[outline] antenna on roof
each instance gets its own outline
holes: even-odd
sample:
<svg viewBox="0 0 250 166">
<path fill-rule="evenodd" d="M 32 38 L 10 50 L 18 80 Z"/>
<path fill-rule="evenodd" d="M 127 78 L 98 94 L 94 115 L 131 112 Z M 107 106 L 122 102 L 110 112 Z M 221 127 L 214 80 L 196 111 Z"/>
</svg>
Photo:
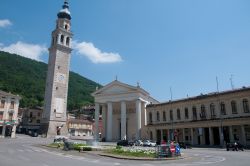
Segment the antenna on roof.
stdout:
<svg viewBox="0 0 250 166">
<path fill-rule="evenodd" d="M 138 80 L 137 83 L 137 87 L 140 87 L 140 84 Z"/>
<path fill-rule="evenodd" d="M 118 80 L 118 76 L 116 74 L 115 79 L 116 82 Z"/>
<path fill-rule="evenodd" d="M 219 93 L 219 88 L 218 77 L 216 75 L 216 79 L 217 89 L 217 93 Z"/>
<path fill-rule="evenodd" d="M 234 90 L 233 80 L 233 76 L 232 73 L 229 80 L 230 80 L 232 90 Z"/>
<path fill-rule="evenodd" d="M 172 102 L 172 88 L 170 86 L 170 90 L 171 100 Z"/>
</svg>

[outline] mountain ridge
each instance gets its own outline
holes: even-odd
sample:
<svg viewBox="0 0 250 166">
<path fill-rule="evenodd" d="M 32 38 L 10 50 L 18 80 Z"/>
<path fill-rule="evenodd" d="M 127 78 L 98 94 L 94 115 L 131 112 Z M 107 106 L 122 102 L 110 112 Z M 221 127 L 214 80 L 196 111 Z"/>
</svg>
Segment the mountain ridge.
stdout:
<svg viewBox="0 0 250 166">
<path fill-rule="evenodd" d="M 0 90 L 20 95 L 22 98 L 20 102 L 20 107 L 25 107 L 29 108 L 38 106 L 42 107 L 44 103 L 45 86 L 47 70 L 47 63 L 41 62 L 31 59 L 15 54 L 7 53 L 9 52 L 0 51 Z M 101 85 L 89 79 L 84 77 L 77 73 L 70 71 L 69 78 L 69 82 L 68 99 L 67 106 L 68 110 L 78 109 L 85 105 L 94 103 L 94 99 L 90 94 L 95 91 L 97 86 L 102 87 Z"/>
</svg>

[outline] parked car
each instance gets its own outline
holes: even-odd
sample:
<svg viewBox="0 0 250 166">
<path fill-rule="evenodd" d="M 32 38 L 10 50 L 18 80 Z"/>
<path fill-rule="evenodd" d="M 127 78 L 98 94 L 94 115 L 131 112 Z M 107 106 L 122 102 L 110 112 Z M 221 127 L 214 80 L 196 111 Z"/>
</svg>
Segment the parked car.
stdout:
<svg viewBox="0 0 250 166">
<path fill-rule="evenodd" d="M 154 147 L 156 146 L 156 142 L 152 142 L 151 140 L 146 140 L 143 142 L 143 146 Z"/>
<path fill-rule="evenodd" d="M 38 132 L 33 130 L 33 132 L 32 130 L 30 136 L 34 137 L 38 137 Z"/>
<path fill-rule="evenodd" d="M 180 142 L 178 143 L 180 147 L 180 148 L 187 149 L 187 148 L 191 148 L 191 144 L 184 142 Z"/>
<path fill-rule="evenodd" d="M 239 150 L 244 151 L 244 146 L 241 144 L 237 142 L 232 143 L 231 141 L 231 143 L 227 143 L 226 146 L 227 151 L 231 151 L 230 150 L 234 151 L 238 151 Z"/>
<path fill-rule="evenodd" d="M 135 142 L 133 141 L 123 140 L 119 140 L 117 143 L 118 146 L 133 146 Z"/>
<path fill-rule="evenodd" d="M 135 140 L 134 145 L 137 146 L 143 146 L 143 144 L 142 140 Z"/>
</svg>

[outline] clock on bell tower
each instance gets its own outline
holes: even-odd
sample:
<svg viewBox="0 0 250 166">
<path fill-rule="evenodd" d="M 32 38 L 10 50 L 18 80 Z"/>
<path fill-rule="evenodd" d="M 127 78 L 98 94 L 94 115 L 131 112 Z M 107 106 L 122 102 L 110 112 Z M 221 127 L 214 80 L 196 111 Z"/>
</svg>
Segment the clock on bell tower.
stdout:
<svg viewBox="0 0 250 166">
<path fill-rule="evenodd" d="M 54 31 L 52 32 L 52 36 L 51 45 L 49 49 L 49 58 L 47 76 L 46 82 L 45 97 L 45 103 L 43 115 L 42 126 L 42 132 L 47 135 L 47 137 L 58 135 L 67 135 L 68 132 L 66 123 L 67 119 L 66 113 L 67 109 L 68 82 L 69 80 L 69 71 L 71 52 L 72 51 L 71 46 L 72 37 L 73 35 L 71 31 L 71 15 L 69 9 L 69 5 L 67 0 L 65 0 L 62 8 L 57 15 L 56 27 Z"/>
</svg>

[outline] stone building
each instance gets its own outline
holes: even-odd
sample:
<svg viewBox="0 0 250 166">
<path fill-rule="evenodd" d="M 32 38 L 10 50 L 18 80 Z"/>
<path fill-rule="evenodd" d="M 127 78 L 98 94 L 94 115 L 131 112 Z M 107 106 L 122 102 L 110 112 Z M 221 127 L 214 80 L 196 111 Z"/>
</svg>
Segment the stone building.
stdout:
<svg viewBox="0 0 250 166">
<path fill-rule="evenodd" d="M 76 119 L 70 118 L 72 119 L 68 119 L 68 126 L 70 137 L 76 139 L 93 139 L 93 122 L 86 119 Z"/>
<path fill-rule="evenodd" d="M 34 107 L 36 108 L 27 108 L 19 110 L 20 111 L 22 112 L 22 117 L 20 123 L 18 127 L 18 132 L 25 133 L 27 133 L 28 130 L 34 131 L 38 131 L 36 132 L 40 133 L 41 123 L 42 118 L 43 108 L 39 107 Z"/>
<path fill-rule="evenodd" d="M 165 102 L 158 104 L 152 104 L 147 106 L 147 125 L 145 126 L 149 138 L 159 142 L 162 140 L 173 140 L 183 142 L 187 142 L 193 145 L 208 145 L 213 146 L 218 145 L 223 146 L 227 142 L 232 142 L 237 141 L 244 145 L 250 146 L 250 111 L 249 107 L 250 95 L 250 87 L 242 87 L 244 88 L 216 93 L 211 93 L 203 95 L 173 101 Z"/>
<path fill-rule="evenodd" d="M 148 92 L 141 88 L 139 84 L 136 86 L 132 86 L 121 82 L 117 80 L 115 80 L 92 94 L 95 99 L 95 126 L 99 126 L 99 115 L 102 114 L 103 129 L 102 138 L 105 138 L 106 141 L 116 141 L 122 139 L 135 139 L 146 138 L 146 134 L 143 128 L 147 122 L 146 118 L 146 105 L 152 103 L 159 103 L 151 97 Z M 95 133 L 95 139 L 99 139 L 99 132 L 97 127 Z"/>
<path fill-rule="evenodd" d="M 0 137 L 3 137 L 10 136 L 11 138 L 15 138 L 16 130 L 16 128 L 18 121 L 17 117 L 19 105 L 19 100 L 21 99 L 18 95 L 14 95 L 10 93 L 6 93 L 6 92 L 0 90 L 0 135 L 1 133 Z"/>
<path fill-rule="evenodd" d="M 49 49 L 49 56 L 48 69 L 46 81 L 45 98 L 45 108 L 42 123 L 43 123 L 42 127 L 43 133 L 47 135 L 47 137 L 58 135 L 67 135 L 68 131 L 66 123 L 67 119 L 66 113 L 67 109 L 68 86 L 69 76 L 69 71 L 71 52 L 72 51 L 71 44 L 73 33 L 72 35 L 71 28 L 71 14 L 70 14 L 68 1 L 65 0 L 64 4 L 62 8 L 57 15 L 56 28 L 52 33 L 51 40 L 51 45 Z"/>
</svg>

